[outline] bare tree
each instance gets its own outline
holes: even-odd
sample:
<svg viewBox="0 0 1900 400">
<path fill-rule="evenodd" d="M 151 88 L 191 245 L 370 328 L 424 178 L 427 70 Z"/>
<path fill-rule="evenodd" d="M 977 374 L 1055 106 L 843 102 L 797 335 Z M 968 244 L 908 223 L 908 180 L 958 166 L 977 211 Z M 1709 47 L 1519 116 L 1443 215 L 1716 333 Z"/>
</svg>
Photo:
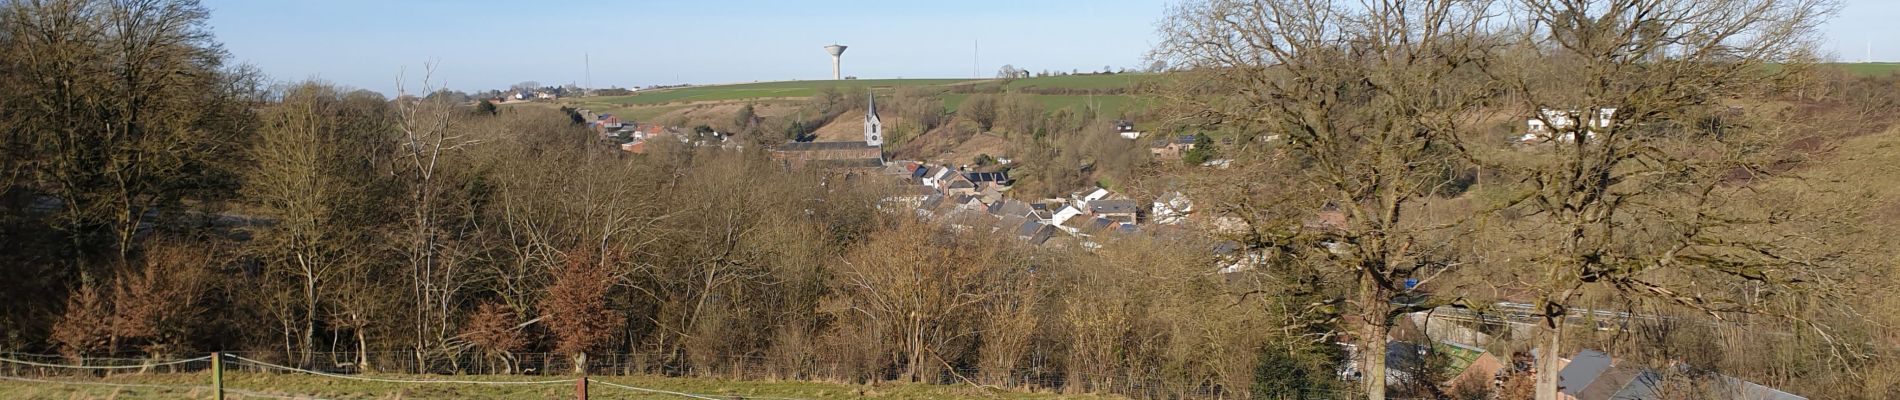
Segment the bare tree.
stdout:
<svg viewBox="0 0 1900 400">
<path fill-rule="evenodd" d="M 344 120 L 353 116 L 345 115 L 340 92 L 322 83 L 306 82 L 287 89 L 279 103 L 263 113 L 264 124 L 250 153 L 259 164 L 246 175 L 242 194 L 256 203 L 259 216 L 278 221 L 272 227 L 256 230 L 255 246 L 273 268 L 281 268 L 299 281 L 303 308 L 298 363 L 309 364 L 315 341 L 320 293 L 326 292 L 329 279 L 352 263 L 357 262 L 362 221 L 350 214 L 362 202 L 371 201 L 364 193 L 369 171 L 362 169 L 372 149 L 362 142 L 383 138 L 380 126 Z"/>
<path fill-rule="evenodd" d="M 1760 305 L 1721 287 L 1771 290 L 1813 281 L 1827 255 L 1801 243 L 1800 234 L 1765 228 L 1776 220 L 1776 205 L 1743 200 L 1758 186 L 1747 182 L 1772 177 L 1773 124 L 1742 126 L 1721 100 L 1766 90 L 1778 77 L 1766 65 L 1807 61 L 1813 32 L 1834 6 L 1830 0 L 1649 0 L 1637 1 L 1523 0 L 1513 14 L 1525 23 L 1514 30 L 1514 45 L 1486 68 L 1488 74 L 1512 91 L 1513 106 L 1552 129 L 1533 158 L 1478 152 L 1477 158 L 1493 167 L 1520 174 L 1528 188 L 1511 206 L 1522 210 L 1528 260 L 1542 270 L 1530 274 L 1543 322 L 1538 337 L 1537 399 L 1557 399 L 1557 355 L 1563 344 L 1563 324 L 1588 284 L 1607 286 L 1625 294 L 1650 296 L 1711 313 L 1748 311 Z"/>
<path fill-rule="evenodd" d="M 407 254 L 414 318 L 411 322 L 414 336 L 413 349 L 420 365 L 427 365 L 427 354 L 443 349 L 452 333 L 452 323 L 459 293 L 467 283 L 468 271 L 460 258 L 467 255 L 455 252 L 454 243 L 445 232 L 444 193 L 450 189 L 447 168 L 451 157 L 466 148 L 480 143 L 459 126 L 453 104 L 416 98 L 408 95 L 402 80 L 398 81 L 398 97 L 395 101 L 399 147 L 396 174 L 409 190 L 407 218 L 402 221 L 408 232 L 400 244 Z M 425 68 L 423 93 L 432 92 L 433 65 Z"/>
<path fill-rule="evenodd" d="M 841 301 L 848 308 L 835 311 L 838 317 L 894 335 L 888 338 L 901 353 L 893 358 L 903 363 L 902 378 L 909 381 L 927 381 L 924 372 L 944 362 L 945 346 L 973 327 L 960 326 L 962 314 L 977 311 L 992 293 L 979 277 L 998 255 L 992 246 L 960 246 L 955 235 L 941 232 L 921 223 L 906 223 L 894 234 L 879 236 L 848 256 L 838 272 Z"/>
<path fill-rule="evenodd" d="M 1284 134 L 1287 155 L 1301 161 L 1294 186 L 1309 192 L 1308 201 L 1291 205 L 1315 212 L 1327 207 L 1338 210 L 1339 219 L 1318 229 L 1305 229 L 1313 215 L 1261 213 L 1240 216 L 1253 221 L 1253 231 L 1242 236 L 1253 249 L 1294 251 L 1305 258 L 1294 265 L 1323 268 L 1349 275 L 1356 289 L 1352 305 L 1360 327 L 1353 340 L 1359 350 L 1363 384 L 1370 399 L 1385 397 L 1385 345 L 1392 318 L 1420 305 L 1398 306 L 1394 299 L 1408 291 L 1406 279 L 1426 279 L 1455 265 L 1432 236 L 1450 224 L 1424 223 L 1414 212 L 1452 181 L 1444 172 L 1457 166 L 1451 143 L 1457 132 L 1471 128 L 1475 111 L 1489 92 L 1483 85 L 1457 84 L 1461 77 L 1475 75 L 1477 63 L 1488 53 L 1484 35 L 1491 13 L 1489 1 L 1388 0 L 1356 4 L 1287 0 L 1211 0 L 1178 7 L 1161 28 L 1166 39 L 1152 56 L 1187 70 L 1193 78 L 1167 96 L 1185 123 L 1232 126 L 1252 134 Z M 1236 210 L 1252 210 L 1283 205 L 1240 207 Z M 1222 200 L 1249 203 L 1247 199 Z"/>
<path fill-rule="evenodd" d="M 103 266 L 126 264 L 136 253 L 137 236 L 159 218 L 173 218 L 183 196 L 214 188 L 228 166 L 223 159 L 246 130 L 240 80 L 222 64 L 227 54 L 212 40 L 206 8 L 194 1 L 90 1 L 14 2 L 0 5 L 1 36 L 0 79 L 9 90 L 40 94 L 1 101 L 0 125 L 9 126 L 9 162 L 22 161 L 26 189 L 60 200 L 56 226 L 68 236 L 80 280 L 93 280 Z M 88 263 L 94 255 L 109 255 L 115 263 Z"/>
</svg>

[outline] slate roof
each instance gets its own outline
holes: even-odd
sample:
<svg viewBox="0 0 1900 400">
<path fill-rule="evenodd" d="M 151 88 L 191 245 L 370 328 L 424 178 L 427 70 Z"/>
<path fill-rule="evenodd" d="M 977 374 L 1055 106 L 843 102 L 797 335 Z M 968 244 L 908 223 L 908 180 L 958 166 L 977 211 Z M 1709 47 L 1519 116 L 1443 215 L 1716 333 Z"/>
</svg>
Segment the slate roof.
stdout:
<svg viewBox="0 0 1900 400">
<path fill-rule="evenodd" d="M 944 196 L 940 194 L 931 194 L 923 200 L 920 206 L 921 209 L 934 209 L 940 206 L 943 202 Z"/>
<path fill-rule="evenodd" d="M 1027 220 L 1020 225 L 1017 229 L 1017 234 L 1020 238 L 1025 240 L 1034 245 L 1039 245 L 1047 241 L 1053 236 L 1055 229 L 1053 226 L 1034 220 Z"/>
<path fill-rule="evenodd" d="M 882 160 L 875 158 L 860 158 L 858 159 L 844 159 L 812 160 L 806 161 L 806 166 L 816 168 L 861 168 L 878 167 L 883 165 Z"/>
<path fill-rule="evenodd" d="M 1007 182 L 1009 179 L 1006 172 L 970 172 L 964 174 L 966 178 L 972 182 Z"/>
<path fill-rule="evenodd" d="M 988 211 L 992 214 L 1007 217 L 1024 217 L 1030 215 L 1032 210 L 1028 204 L 1017 200 L 1004 200 L 992 204 Z"/>
<path fill-rule="evenodd" d="M 1139 207 L 1135 201 L 1130 199 L 1118 199 L 1114 200 L 1098 200 L 1089 202 L 1090 211 L 1094 214 L 1105 214 L 1136 213 Z"/>
<path fill-rule="evenodd" d="M 1588 386 L 1577 392 L 1577 399 L 1582 400 L 1638 400 L 1655 399 L 1655 385 L 1661 382 L 1662 376 L 1651 370 L 1639 368 L 1615 367 L 1601 374 Z"/>
<path fill-rule="evenodd" d="M 1612 360 L 1607 354 L 1594 350 L 1585 349 L 1581 351 L 1559 372 L 1558 383 L 1560 392 L 1573 396 L 1577 396 L 1603 374 L 1611 368 Z"/>
</svg>

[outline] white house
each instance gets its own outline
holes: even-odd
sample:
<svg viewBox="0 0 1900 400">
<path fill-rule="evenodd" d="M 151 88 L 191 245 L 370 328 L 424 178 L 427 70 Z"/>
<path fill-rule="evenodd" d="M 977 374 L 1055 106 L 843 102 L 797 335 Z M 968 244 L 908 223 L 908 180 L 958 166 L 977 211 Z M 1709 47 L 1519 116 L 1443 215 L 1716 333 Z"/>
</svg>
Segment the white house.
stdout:
<svg viewBox="0 0 1900 400">
<path fill-rule="evenodd" d="M 1077 191 L 1071 195 L 1071 204 L 1080 208 L 1087 208 L 1089 202 L 1102 199 L 1110 195 L 1108 190 L 1100 188 L 1094 188 L 1091 190 L 1085 191 Z"/>
<path fill-rule="evenodd" d="M 956 171 L 947 167 L 941 166 L 931 166 L 929 171 L 922 179 L 922 184 L 931 187 L 941 189 L 947 184 L 949 179 L 955 177 Z"/>
<path fill-rule="evenodd" d="M 1518 140 L 1525 142 L 1537 142 L 1554 139 L 1560 141 L 1567 141 L 1572 139 L 1567 135 L 1561 135 L 1576 124 L 1576 116 L 1583 116 L 1587 121 L 1586 137 L 1595 137 L 1595 129 L 1606 129 L 1611 127 L 1614 121 L 1615 108 L 1598 108 L 1595 113 L 1588 115 L 1577 110 L 1562 111 L 1545 108 L 1539 111 L 1539 116 L 1527 119 L 1527 133 Z"/>
<path fill-rule="evenodd" d="M 1062 207 L 1054 213 L 1050 219 L 1050 222 L 1054 225 L 1063 225 L 1064 222 L 1072 218 L 1083 214 L 1083 211 L 1074 204 L 1069 204 Z"/>
<path fill-rule="evenodd" d="M 1155 223 L 1165 225 L 1179 224 L 1185 221 L 1186 216 L 1193 211 L 1193 203 L 1180 192 L 1170 192 L 1155 199 L 1151 208 L 1151 220 Z"/>
</svg>

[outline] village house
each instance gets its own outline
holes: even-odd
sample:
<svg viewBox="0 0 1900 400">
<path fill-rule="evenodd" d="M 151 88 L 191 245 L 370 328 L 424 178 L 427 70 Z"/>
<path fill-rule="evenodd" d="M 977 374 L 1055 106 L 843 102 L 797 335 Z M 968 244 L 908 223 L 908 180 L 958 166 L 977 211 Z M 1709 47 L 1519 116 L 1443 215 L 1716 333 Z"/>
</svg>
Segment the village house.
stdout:
<svg viewBox="0 0 1900 400">
<path fill-rule="evenodd" d="M 990 213 L 999 217 L 1012 217 L 1027 218 L 1032 217 L 1033 210 L 1029 204 L 1018 200 L 1004 200 L 991 203 L 988 209 Z"/>
<path fill-rule="evenodd" d="M 1194 135 L 1185 135 L 1169 140 L 1159 140 L 1152 142 L 1149 149 L 1152 156 L 1157 159 L 1162 160 L 1172 160 L 1181 158 L 1187 150 L 1191 150 L 1195 147 L 1194 143 L 1197 137 Z"/>
<path fill-rule="evenodd" d="M 1068 221 L 1083 214 L 1082 209 L 1074 204 L 1063 204 L 1052 213 L 1049 222 L 1055 225 L 1063 225 Z"/>
<path fill-rule="evenodd" d="M 1193 211 L 1193 204 L 1186 196 L 1179 192 L 1169 192 L 1155 199 L 1152 204 L 1150 215 L 1153 223 L 1165 225 L 1173 225 L 1185 222 L 1187 215 Z"/>
<path fill-rule="evenodd" d="M 1080 209 L 1085 209 L 1089 206 L 1089 202 L 1107 197 L 1112 193 L 1106 189 L 1100 188 L 1088 188 L 1072 192 L 1067 198 L 1069 203 Z"/>
<path fill-rule="evenodd" d="M 1115 199 L 1113 200 L 1098 200 L 1087 203 L 1091 215 L 1097 217 L 1123 223 L 1136 223 L 1139 217 L 1139 207 L 1137 201 L 1130 199 Z"/>
<path fill-rule="evenodd" d="M 1119 136 L 1125 139 L 1132 140 L 1138 139 L 1144 134 L 1137 130 L 1132 122 L 1127 120 L 1117 120 L 1115 123 L 1114 129 Z"/>
<path fill-rule="evenodd" d="M 1016 229 L 1015 234 L 1017 239 L 1022 240 L 1032 245 L 1040 245 L 1050 240 L 1054 235 L 1057 230 L 1054 226 L 1032 219 L 1021 219 L 1022 221 Z"/>
</svg>

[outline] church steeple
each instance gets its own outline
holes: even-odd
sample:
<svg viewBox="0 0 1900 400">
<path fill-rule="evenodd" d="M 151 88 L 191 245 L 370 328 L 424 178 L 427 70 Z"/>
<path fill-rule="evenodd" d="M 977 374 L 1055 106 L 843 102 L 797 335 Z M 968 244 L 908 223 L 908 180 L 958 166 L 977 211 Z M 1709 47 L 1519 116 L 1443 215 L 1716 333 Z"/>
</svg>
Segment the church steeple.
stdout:
<svg viewBox="0 0 1900 400">
<path fill-rule="evenodd" d="M 882 143 L 882 135 L 881 122 L 878 116 L 875 104 L 875 95 L 868 95 L 868 106 L 865 121 L 864 135 L 866 144 L 869 146 L 881 147 Z"/>
</svg>

